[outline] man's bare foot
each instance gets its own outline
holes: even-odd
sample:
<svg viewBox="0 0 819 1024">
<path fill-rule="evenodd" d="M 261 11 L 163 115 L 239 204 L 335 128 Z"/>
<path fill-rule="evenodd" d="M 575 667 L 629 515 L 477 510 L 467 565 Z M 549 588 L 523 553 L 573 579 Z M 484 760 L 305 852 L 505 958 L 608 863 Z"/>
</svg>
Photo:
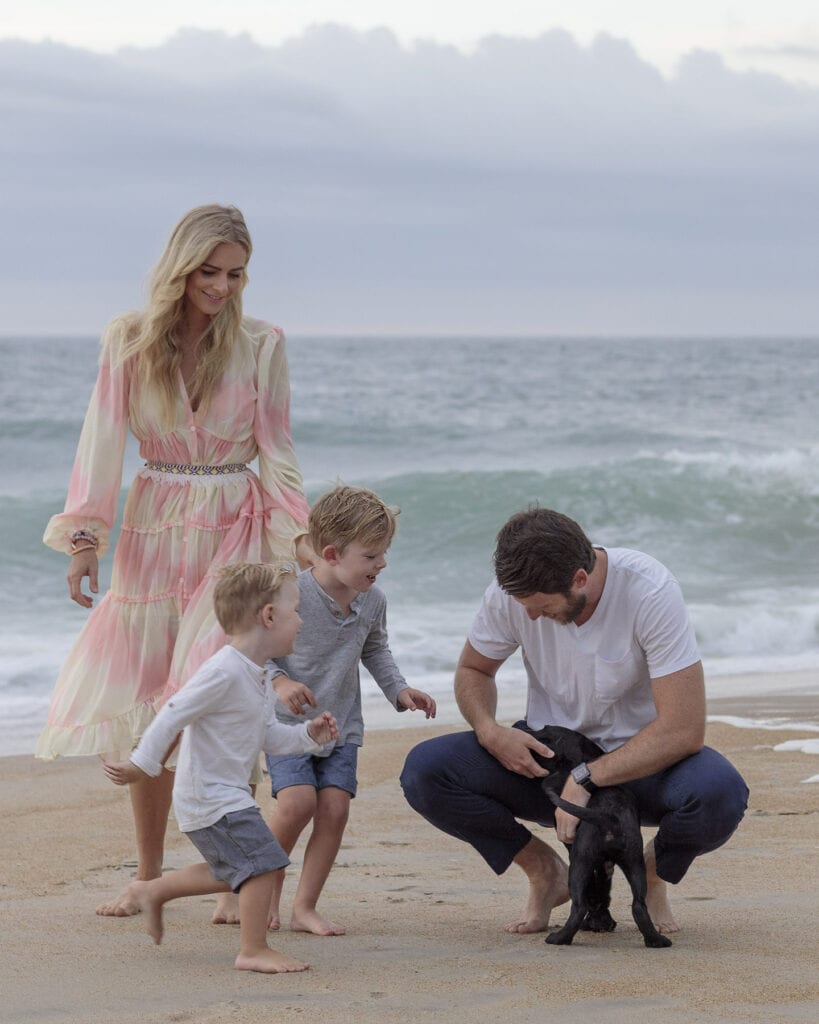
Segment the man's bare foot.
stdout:
<svg viewBox="0 0 819 1024">
<path fill-rule="evenodd" d="M 284 954 L 269 948 L 265 948 L 253 954 L 238 954 L 235 963 L 235 969 L 254 971 L 265 973 L 281 973 L 300 972 L 308 969 L 310 965 L 294 959 Z"/>
<path fill-rule="evenodd" d="M 324 918 L 316 910 L 309 910 L 298 912 L 294 910 L 291 917 L 290 924 L 291 930 L 307 932 L 321 936 L 337 936 L 346 934 L 346 929 L 342 926 L 334 923 Z"/>
<path fill-rule="evenodd" d="M 96 914 L 100 916 L 129 917 L 140 913 L 140 908 L 134 901 L 130 894 L 130 887 L 126 891 L 116 898 L 98 905 L 96 909 Z"/>
<path fill-rule="evenodd" d="M 529 881 L 529 895 L 526 907 L 521 917 L 506 926 L 506 931 L 513 933 L 531 933 L 547 930 L 552 908 L 568 901 L 569 895 L 567 884 L 568 870 L 566 865 L 554 850 L 535 836 L 514 859 L 526 874 Z"/>
<path fill-rule="evenodd" d="M 644 850 L 647 878 L 647 888 L 646 903 L 650 918 L 660 934 L 667 934 L 680 931 L 680 927 L 677 923 L 673 915 L 668 897 L 667 883 L 656 874 L 656 864 L 653 841 L 649 841 Z"/>
<path fill-rule="evenodd" d="M 155 881 L 133 881 L 129 887 L 128 893 L 134 905 L 138 908 L 136 912 L 144 912 L 146 929 L 156 944 L 160 944 L 163 936 L 163 927 L 162 902 L 155 894 Z"/>
<path fill-rule="evenodd" d="M 216 905 L 212 918 L 212 923 L 217 924 L 226 924 L 235 925 L 240 923 L 239 900 L 237 895 L 231 892 L 218 893 Z"/>
</svg>

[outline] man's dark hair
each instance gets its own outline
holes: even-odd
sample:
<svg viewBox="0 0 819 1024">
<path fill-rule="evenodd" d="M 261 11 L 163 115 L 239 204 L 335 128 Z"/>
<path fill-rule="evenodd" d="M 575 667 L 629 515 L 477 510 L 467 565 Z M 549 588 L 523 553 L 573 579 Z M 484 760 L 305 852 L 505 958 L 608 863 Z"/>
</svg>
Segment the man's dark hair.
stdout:
<svg viewBox="0 0 819 1024">
<path fill-rule="evenodd" d="M 504 591 L 513 597 L 524 597 L 535 593 L 554 594 L 569 594 L 577 570 L 582 569 L 590 573 L 594 567 L 596 556 L 590 541 L 577 523 L 559 512 L 539 507 L 531 507 L 525 511 L 513 515 L 501 529 L 497 536 L 494 564 L 497 581 Z"/>
</svg>

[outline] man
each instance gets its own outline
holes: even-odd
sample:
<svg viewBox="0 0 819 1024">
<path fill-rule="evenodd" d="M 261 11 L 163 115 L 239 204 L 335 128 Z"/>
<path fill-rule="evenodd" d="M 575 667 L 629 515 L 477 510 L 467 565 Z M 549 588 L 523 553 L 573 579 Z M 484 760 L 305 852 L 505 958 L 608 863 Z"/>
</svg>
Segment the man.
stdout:
<svg viewBox="0 0 819 1024">
<path fill-rule="evenodd" d="M 546 930 L 552 908 L 568 899 L 566 865 L 556 853 L 516 819 L 555 826 L 558 840 L 572 842 L 578 819 L 551 805 L 540 785 L 547 772 L 533 757 L 533 752 L 549 757 L 553 752 L 525 731 L 496 722 L 496 671 L 520 647 L 528 678 L 526 724 L 536 731 L 547 723 L 576 729 L 597 742 L 607 753 L 572 772 L 561 793 L 567 801 L 585 806 L 594 787 L 622 784 L 637 795 L 642 824 L 660 826 L 645 850 L 649 914 L 660 932 L 677 932 L 665 885 L 680 882 L 694 858 L 724 844 L 735 830 L 746 809 L 748 790 L 737 771 L 717 752 L 703 745 L 705 726 L 704 676 L 696 641 L 677 581 L 654 558 L 629 549 L 593 547 L 577 523 L 552 509 L 531 508 L 512 517 L 499 532 L 494 559 L 496 581 L 488 587 L 455 671 L 455 693 L 459 708 L 473 731 L 434 738 L 416 746 L 408 756 L 401 779 L 408 803 L 436 827 L 471 844 L 498 875 L 514 861 L 529 878 L 529 896 L 525 911 L 506 928 L 516 933 Z"/>
</svg>

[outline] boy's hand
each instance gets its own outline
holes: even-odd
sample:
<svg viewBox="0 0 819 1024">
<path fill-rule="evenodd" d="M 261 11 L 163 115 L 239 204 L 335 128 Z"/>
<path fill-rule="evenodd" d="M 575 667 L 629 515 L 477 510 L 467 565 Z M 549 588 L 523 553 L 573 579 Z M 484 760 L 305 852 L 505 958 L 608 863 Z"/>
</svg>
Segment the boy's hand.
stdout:
<svg viewBox="0 0 819 1024">
<path fill-rule="evenodd" d="M 308 723 L 307 729 L 308 733 L 315 743 L 324 745 L 338 738 L 338 733 L 337 722 L 330 712 L 324 711 Z"/>
<path fill-rule="evenodd" d="M 397 703 L 408 710 L 423 710 L 427 719 L 434 718 L 436 714 L 436 702 L 430 695 L 424 692 L 413 688 L 407 687 L 398 694 L 397 699 Z"/>
<path fill-rule="evenodd" d="M 130 761 L 111 763 L 103 762 L 103 770 L 110 781 L 117 785 L 125 785 L 145 779 L 150 777 Z"/>
<path fill-rule="evenodd" d="M 291 713 L 302 716 L 305 712 L 305 705 L 314 708 L 318 705 L 312 692 L 305 684 L 291 679 L 285 675 L 279 675 L 272 680 L 272 685 L 280 702 L 286 706 Z"/>
</svg>

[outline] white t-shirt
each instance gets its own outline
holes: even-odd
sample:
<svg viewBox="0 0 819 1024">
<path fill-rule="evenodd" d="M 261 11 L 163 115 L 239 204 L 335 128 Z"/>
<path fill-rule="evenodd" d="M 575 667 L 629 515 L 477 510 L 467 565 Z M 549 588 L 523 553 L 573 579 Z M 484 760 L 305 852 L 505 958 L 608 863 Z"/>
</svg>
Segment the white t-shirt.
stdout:
<svg viewBox="0 0 819 1024">
<path fill-rule="evenodd" d="M 503 592 L 496 581 L 488 587 L 467 639 L 477 652 L 491 659 L 503 661 L 520 647 L 529 680 L 525 721 L 534 729 L 550 723 L 580 731 L 609 751 L 618 747 L 657 716 L 650 681 L 692 666 L 700 657 L 694 633 L 677 580 L 654 558 L 631 549 L 607 548 L 608 565 L 603 594 L 590 619 L 581 626 L 561 624 L 543 617 L 531 621 L 521 603 Z"/>
<path fill-rule="evenodd" d="M 161 760 L 177 735 L 183 730 L 173 790 L 173 808 L 180 830 L 186 832 L 208 827 L 227 813 L 255 806 L 249 782 L 261 750 L 274 754 L 317 753 L 323 749 L 309 737 L 306 722 L 299 725 L 286 725 L 277 721 L 274 711 L 275 696 L 264 669 L 227 644 L 201 666 L 182 689 L 163 706 L 130 756 L 130 760 L 149 775 L 158 776 L 162 770 Z"/>
</svg>

